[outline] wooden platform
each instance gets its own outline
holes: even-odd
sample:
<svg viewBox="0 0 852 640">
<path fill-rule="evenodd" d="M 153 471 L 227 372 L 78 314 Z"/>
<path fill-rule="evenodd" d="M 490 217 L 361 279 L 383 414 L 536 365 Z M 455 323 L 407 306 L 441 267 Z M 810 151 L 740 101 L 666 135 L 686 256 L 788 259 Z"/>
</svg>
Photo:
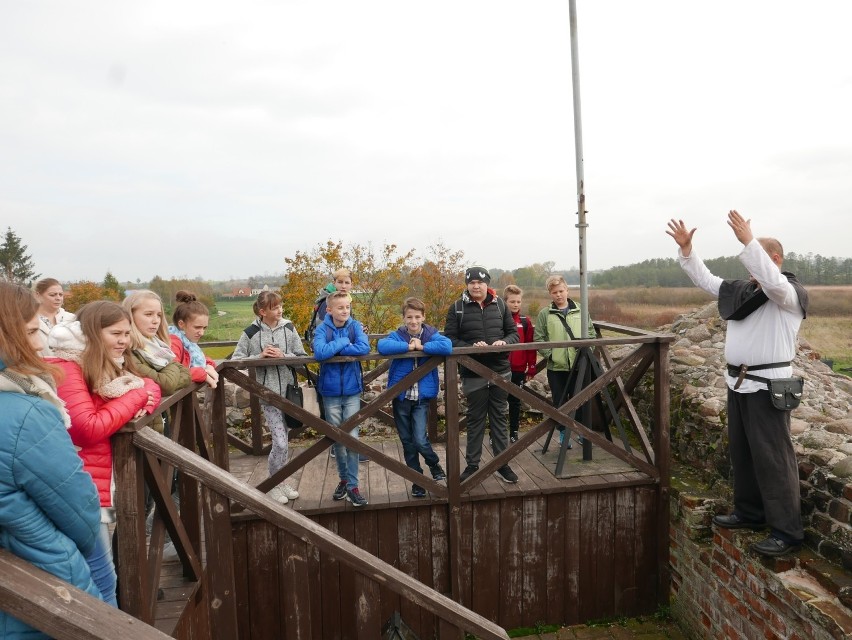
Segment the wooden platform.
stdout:
<svg viewBox="0 0 852 640">
<path fill-rule="evenodd" d="M 596 488 L 653 484 L 650 478 L 602 451 L 595 449 L 592 462 L 582 462 L 582 449 L 576 446 L 569 453 L 561 479 L 555 476 L 556 450 L 553 444 L 547 454 L 541 454 L 545 438 L 541 438 L 537 443 L 518 456 L 512 466 L 519 479 L 517 484 L 508 484 L 492 476 L 466 494 L 462 499 L 473 500 L 570 492 Z M 331 496 L 339 481 L 335 460 L 328 455 L 320 455 L 286 481 L 301 493 L 299 498 L 288 503 L 285 507 L 310 516 L 354 509 L 348 501 L 333 501 Z M 428 493 L 426 498 L 414 498 L 411 494 L 411 483 L 373 462 L 364 462 L 359 465 L 359 489 L 369 502 L 368 509 L 394 508 L 446 503 L 445 499 L 433 497 Z M 237 452 L 230 456 L 231 474 L 254 487 L 268 477 L 267 456 L 257 457 Z M 404 463 L 402 447 L 397 439 L 370 443 L 370 446 Z M 435 444 L 434 448 L 446 470 L 446 450 L 442 444 Z M 483 447 L 483 464 L 492 458 L 487 445 Z M 462 438 L 460 453 L 463 461 L 465 442 Z M 290 456 L 298 456 L 300 449 L 294 447 Z M 236 516 L 237 519 L 253 516 Z"/>
</svg>

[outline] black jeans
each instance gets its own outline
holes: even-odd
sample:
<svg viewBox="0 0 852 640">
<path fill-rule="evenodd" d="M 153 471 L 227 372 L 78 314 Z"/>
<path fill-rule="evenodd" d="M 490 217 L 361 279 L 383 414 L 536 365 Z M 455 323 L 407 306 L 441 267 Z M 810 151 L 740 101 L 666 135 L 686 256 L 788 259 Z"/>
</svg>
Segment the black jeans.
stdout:
<svg viewBox="0 0 852 640">
<path fill-rule="evenodd" d="M 508 401 L 509 434 L 517 436 L 519 425 L 521 404 L 521 400 L 516 396 L 508 394 Z M 519 387 L 523 385 L 526 375 L 524 372 L 513 372 L 511 374 L 511 382 Z"/>
</svg>

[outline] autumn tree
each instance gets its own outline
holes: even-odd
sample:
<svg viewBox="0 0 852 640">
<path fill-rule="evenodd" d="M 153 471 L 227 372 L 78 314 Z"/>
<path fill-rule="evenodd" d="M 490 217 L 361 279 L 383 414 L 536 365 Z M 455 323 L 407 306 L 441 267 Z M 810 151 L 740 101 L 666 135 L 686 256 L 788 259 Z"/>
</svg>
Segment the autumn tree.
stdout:
<svg viewBox="0 0 852 640">
<path fill-rule="evenodd" d="M 27 245 L 22 244 L 20 239 L 11 228 L 7 226 L 7 231 L 0 246 L 0 279 L 5 281 L 28 286 L 41 275 L 35 272 L 31 256 L 27 252 Z"/>
<path fill-rule="evenodd" d="M 93 301 L 104 300 L 121 301 L 115 291 L 105 289 L 102 285 L 89 281 L 81 281 L 70 285 L 70 286 L 64 302 L 64 307 L 69 311 L 75 313 L 85 304 Z"/>
<path fill-rule="evenodd" d="M 428 247 L 428 257 L 411 272 L 411 294 L 421 298 L 426 306 L 427 322 L 443 329 L 446 313 L 450 305 L 459 297 L 465 286 L 464 277 L 465 264 L 463 251 L 452 251 L 441 242 Z"/>
<path fill-rule="evenodd" d="M 306 328 L 310 321 L 314 304 L 320 290 L 327 285 L 333 272 L 344 266 L 345 253 L 342 241 L 333 242 L 329 240 L 324 245 L 320 244 L 309 251 L 297 251 L 293 257 L 285 257 L 285 273 L 287 280 L 280 290 L 284 309 L 284 315 L 292 321 L 300 332 Z"/>
</svg>

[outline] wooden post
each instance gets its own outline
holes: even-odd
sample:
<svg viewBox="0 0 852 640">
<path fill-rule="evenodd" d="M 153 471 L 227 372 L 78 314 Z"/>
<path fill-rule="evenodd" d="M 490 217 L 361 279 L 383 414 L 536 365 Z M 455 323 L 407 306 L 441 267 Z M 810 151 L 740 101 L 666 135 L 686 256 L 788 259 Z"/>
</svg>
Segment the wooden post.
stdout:
<svg viewBox="0 0 852 640">
<path fill-rule="evenodd" d="M 207 576 L 207 586 L 206 603 L 209 608 L 211 640 L 230 640 L 239 637 L 237 615 L 234 563 L 232 541 L 233 535 L 231 525 L 229 499 L 203 485 L 202 494 L 207 556 L 209 560 L 206 566 Z"/>
<path fill-rule="evenodd" d="M 251 393 L 250 398 L 251 441 L 252 449 L 252 455 L 260 457 L 263 453 L 263 436 L 261 415 L 260 402 L 259 397 Z M 257 368 L 249 367 L 249 375 L 253 380 L 257 381 Z"/>
<path fill-rule="evenodd" d="M 448 356 L 445 361 L 446 444 L 447 483 L 448 492 L 449 559 L 451 593 L 453 600 L 460 603 L 461 591 L 459 561 L 461 550 L 461 515 L 459 441 L 459 413 L 458 368 L 455 357 Z"/>
<path fill-rule="evenodd" d="M 178 474 L 178 484 L 180 500 L 180 514 L 190 543 L 195 550 L 201 549 L 201 532 L 200 521 L 201 517 L 199 488 L 197 480 L 185 474 Z M 194 453 L 196 452 L 196 416 L 191 396 L 187 396 L 181 402 L 180 409 L 182 413 L 181 422 L 181 429 L 178 435 L 178 443 L 186 449 Z M 184 575 L 190 578 L 190 573 L 185 570 Z"/>
<path fill-rule="evenodd" d="M 142 462 L 142 452 L 133 446 L 133 432 L 123 431 L 113 435 L 113 445 L 115 484 L 115 494 L 117 550 L 118 590 L 121 608 L 125 612 L 149 624 L 153 623 L 152 603 L 149 597 L 146 550 L 144 488 Z"/>
<path fill-rule="evenodd" d="M 670 400 L 669 340 L 656 342 L 654 366 L 654 445 L 656 464 L 659 471 L 659 497 L 657 507 L 657 558 L 658 576 L 657 601 L 660 606 L 668 604 L 670 584 L 669 557 L 670 535 L 669 531 L 670 461 Z"/>
<path fill-rule="evenodd" d="M 222 469 L 229 471 L 229 455 L 227 435 L 225 386 L 225 381 L 223 378 L 213 391 L 211 422 L 212 438 L 214 447 L 213 458 L 213 462 Z"/>
</svg>

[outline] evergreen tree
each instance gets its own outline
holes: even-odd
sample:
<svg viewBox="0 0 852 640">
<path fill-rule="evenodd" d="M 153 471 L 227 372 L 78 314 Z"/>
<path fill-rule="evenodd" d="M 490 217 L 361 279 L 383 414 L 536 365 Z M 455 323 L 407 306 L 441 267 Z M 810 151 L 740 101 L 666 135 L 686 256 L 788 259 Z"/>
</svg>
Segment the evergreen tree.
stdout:
<svg viewBox="0 0 852 640">
<path fill-rule="evenodd" d="M 33 281 L 41 275 L 35 272 L 31 256 L 27 254 L 27 245 L 23 245 L 20 239 L 11 228 L 7 226 L 7 231 L 0 246 L 0 279 L 10 282 L 30 286 Z"/>
<path fill-rule="evenodd" d="M 112 273 L 108 271 L 101 286 L 108 292 L 112 292 L 108 299 L 112 299 L 118 301 L 122 300 L 124 297 L 124 290 L 117 279 Z"/>
</svg>

